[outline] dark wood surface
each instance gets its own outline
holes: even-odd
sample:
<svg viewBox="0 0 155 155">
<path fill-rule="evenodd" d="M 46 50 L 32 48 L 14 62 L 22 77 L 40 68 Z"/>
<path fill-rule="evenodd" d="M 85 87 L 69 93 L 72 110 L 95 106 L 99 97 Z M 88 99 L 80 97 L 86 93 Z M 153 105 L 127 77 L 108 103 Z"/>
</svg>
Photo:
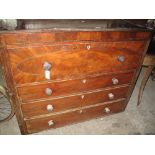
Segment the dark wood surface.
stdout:
<svg viewBox="0 0 155 155">
<path fill-rule="evenodd" d="M 52 99 L 36 101 L 34 103 L 34 101 L 27 103 L 23 103 L 22 106 L 21 104 L 24 117 L 29 118 L 35 116 L 47 114 L 52 114 L 56 112 L 59 112 L 72 109 L 79 108 L 87 106 L 105 102 L 123 98 L 126 98 L 129 87 L 130 86 L 126 85 L 125 86 L 113 88 L 102 90 L 93 91 L 69 96 L 56 98 L 57 99 Z M 52 111 L 48 111 L 47 108 L 48 105 L 52 105 L 53 106 L 53 110 Z M 114 97 L 113 99 L 109 99 L 108 94 L 111 93 L 115 96 Z"/>
<path fill-rule="evenodd" d="M 123 30 L 119 31 L 118 30 L 112 31 L 83 31 L 37 30 L 21 30 L 5 32 L 0 33 L 0 59 L 9 92 L 15 108 L 16 115 L 22 134 L 32 133 L 46 129 L 58 127 L 68 124 L 85 120 L 101 116 L 119 112 L 124 110 L 128 102 L 134 87 L 137 78 L 147 49 L 150 41 L 151 33 L 147 31 Z M 49 80 L 45 79 L 44 75 L 43 64 L 46 60 L 52 65 L 51 72 L 51 79 Z M 55 108 L 51 113 L 47 112 L 46 108 L 48 104 L 52 104 Z M 53 91 L 51 95 L 47 96 L 45 92 L 45 88 L 49 88 Z M 107 95 L 112 92 L 115 97 L 110 101 Z M 112 81 L 113 78 L 118 79 L 119 83 L 114 85 Z M 54 120 L 54 126 L 48 126 L 48 121 Z M 122 56 L 125 58 L 123 62 L 118 61 L 118 56 Z M 110 109 L 109 113 L 104 112 L 106 107 Z M 80 97 L 84 95 L 83 99 Z"/>
<path fill-rule="evenodd" d="M 115 86 L 114 84 L 113 86 L 112 79 L 114 78 L 118 79 L 119 83 L 116 85 L 128 84 L 130 84 L 132 80 L 133 76 L 133 72 L 125 72 L 127 73 L 122 73 L 116 74 L 106 75 L 95 77 L 82 79 L 76 80 L 71 80 L 59 82 L 49 83 L 37 84 L 20 87 L 17 88 L 18 92 L 18 94 L 22 102 L 25 102 L 33 100 L 49 98 L 58 96 L 62 96 L 66 95 L 73 94 L 80 92 L 85 92 L 90 90 L 101 89 L 105 88 L 106 87 L 110 87 Z M 50 88 L 52 90 L 52 94 L 51 95 L 47 95 L 45 92 L 46 88 Z M 86 83 L 83 83 L 83 80 L 86 80 Z"/>
<path fill-rule="evenodd" d="M 99 31 L 95 32 L 83 31 L 79 32 L 74 31 L 72 32 L 60 31 L 52 32 L 48 30 L 42 32 L 38 32 L 39 30 L 35 32 L 27 32 L 17 31 L 10 33 L 7 31 L 6 33 L 2 33 L 3 38 L 7 45 L 18 45 L 22 46 L 26 44 L 35 44 L 35 45 L 39 43 L 50 43 L 68 41 L 66 42 L 77 41 L 100 41 L 98 42 L 105 41 L 122 41 L 141 40 L 146 40 L 150 38 L 150 33 L 141 31 L 143 32 L 131 31 L 132 32 L 126 31 L 105 31 L 101 32 Z"/>
<path fill-rule="evenodd" d="M 61 113 L 61 114 L 54 115 L 42 117 L 43 118 L 38 118 L 30 119 L 26 120 L 26 122 L 28 133 L 37 132 L 46 129 L 55 128 L 63 126 L 67 124 L 70 124 L 86 120 L 93 118 L 100 117 L 106 115 L 112 114 L 113 113 L 117 113 L 123 111 L 125 107 L 124 100 L 119 100 L 121 101 L 116 101 L 112 103 L 114 104 L 108 103 L 104 103 L 102 104 L 89 107 L 77 109 L 73 111 Z M 105 112 L 105 108 L 109 108 L 110 110 L 110 112 L 108 113 Z M 49 121 L 53 121 L 54 124 L 50 126 L 48 124 Z"/>
<path fill-rule="evenodd" d="M 77 77 L 84 77 L 90 75 L 113 72 L 115 72 L 134 69 L 138 66 L 142 53 L 144 50 L 146 42 L 142 41 L 131 41 L 129 42 L 125 41 L 120 42 L 102 42 L 98 43 L 90 42 L 85 43 L 81 42 L 77 43 L 78 42 L 65 43 L 54 45 L 45 46 L 45 45 L 33 47 L 32 46 L 20 48 L 8 49 L 12 70 L 16 84 L 30 83 L 35 82 L 44 81 L 48 81 L 45 79 L 43 65 L 45 61 L 51 64 L 51 80 L 73 79 Z M 124 62 L 118 61 L 118 56 L 122 56 L 125 58 Z"/>
</svg>

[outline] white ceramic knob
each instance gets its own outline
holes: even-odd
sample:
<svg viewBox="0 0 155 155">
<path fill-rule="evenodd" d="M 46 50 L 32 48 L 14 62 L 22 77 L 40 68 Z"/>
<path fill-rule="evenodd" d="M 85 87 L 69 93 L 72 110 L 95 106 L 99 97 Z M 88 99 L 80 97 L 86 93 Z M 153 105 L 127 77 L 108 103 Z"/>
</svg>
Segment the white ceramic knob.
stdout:
<svg viewBox="0 0 155 155">
<path fill-rule="evenodd" d="M 49 96 L 52 95 L 52 89 L 48 88 L 45 89 L 45 94 Z"/>
<path fill-rule="evenodd" d="M 49 120 L 51 121 L 48 121 L 48 126 L 53 126 L 54 124 L 53 120 Z"/>
<path fill-rule="evenodd" d="M 46 70 L 50 70 L 52 66 L 49 62 L 45 61 L 43 65 L 43 69 Z"/>
<path fill-rule="evenodd" d="M 83 79 L 82 82 L 83 83 L 85 84 L 87 81 L 86 79 Z"/>
<path fill-rule="evenodd" d="M 113 78 L 112 81 L 113 85 L 115 85 L 119 83 L 119 80 L 115 78 Z"/>
<path fill-rule="evenodd" d="M 51 64 L 46 61 L 45 63 L 44 61 L 43 68 L 45 70 L 50 70 L 51 68 Z"/>
<path fill-rule="evenodd" d="M 109 111 L 111 110 L 107 107 L 103 110 L 107 113 L 111 112 Z"/>
<path fill-rule="evenodd" d="M 110 100 L 114 99 L 114 94 L 113 93 L 109 93 L 108 96 Z"/>
<path fill-rule="evenodd" d="M 47 110 L 50 112 L 54 109 L 52 105 L 48 104 L 50 105 L 47 105 Z"/>
<path fill-rule="evenodd" d="M 118 56 L 117 59 L 118 61 L 123 62 L 125 61 L 125 57 L 121 55 L 122 56 Z"/>
</svg>

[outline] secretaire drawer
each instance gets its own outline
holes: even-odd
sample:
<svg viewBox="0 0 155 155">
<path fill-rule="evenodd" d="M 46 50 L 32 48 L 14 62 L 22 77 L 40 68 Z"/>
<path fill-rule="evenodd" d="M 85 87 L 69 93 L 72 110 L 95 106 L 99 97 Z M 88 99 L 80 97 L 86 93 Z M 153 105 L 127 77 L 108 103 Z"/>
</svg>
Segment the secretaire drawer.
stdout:
<svg viewBox="0 0 155 155">
<path fill-rule="evenodd" d="M 119 99 L 128 97 L 127 96 L 129 86 L 120 86 L 122 87 L 113 88 L 102 90 L 95 91 L 91 92 L 81 93 L 83 94 L 78 94 L 71 96 L 62 97 L 54 99 L 45 100 L 41 101 L 32 102 L 26 103 L 24 103 L 21 105 L 22 109 L 23 116 L 29 118 L 34 116 L 47 114 L 69 110 L 76 108 L 81 108 L 79 107 L 85 106 L 92 105 L 105 102 Z"/>
<path fill-rule="evenodd" d="M 125 42 L 83 42 L 63 43 L 48 45 L 24 47 L 11 49 L 8 49 L 10 59 L 11 69 L 13 73 L 15 82 L 16 85 L 22 84 L 36 82 L 56 80 L 60 80 L 73 79 L 77 77 L 83 77 L 88 75 L 105 73 L 122 71 L 134 69 L 138 67 L 141 56 L 144 50 L 145 45 L 145 41 L 127 41 L 129 42 L 123 41 Z"/>
<path fill-rule="evenodd" d="M 64 41 L 106 41 L 115 41 L 130 40 L 145 40 L 149 38 L 150 37 L 150 33 L 146 32 L 138 32 L 134 31 L 130 32 L 126 31 L 108 31 L 104 32 L 98 31 L 97 32 L 89 31 L 85 32 L 83 31 L 77 32 L 79 31 L 65 31 L 59 32 L 61 31 L 57 31 L 49 32 L 48 30 L 45 32 L 35 32 L 17 33 L 3 34 L 4 39 L 7 45 L 29 44 L 48 43 L 50 43 Z"/>
<path fill-rule="evenodd" d="M 41 130 L 46 129 L 54 128 L 77 122 L 82 121 L 93 118 L 114 113 L 120 112 L 124 110 L 126 105 L 125 106 L 124 100 L 119 100 L 121 101 L 117 101 L 100 105 L 93 106 L 89 107 L 81 108 L 83 109 L 76 110 L 69 112 L 59 114 L 48 116 L 38 118 L 28 119 L 25 120 L 28 132 L 29 133 L 31 133 L 36 132 Z"/>
<path fill-rule="evenodd" d="M 23 102 L 40 99 L 66 95 L 93 90 L 100 89 L 107 87 L 115 86 L 124 84 L 128 84 L 131 83 L 133 76 L 134 72 L 128 72 L 124 73 L 111 74 L 95 77 L 88 77 L 84 79 L 71 80 L 58 82 L 50 83 L 36 84 L 19 87 L 17 89 L 19 97 Z"/>
</svg>

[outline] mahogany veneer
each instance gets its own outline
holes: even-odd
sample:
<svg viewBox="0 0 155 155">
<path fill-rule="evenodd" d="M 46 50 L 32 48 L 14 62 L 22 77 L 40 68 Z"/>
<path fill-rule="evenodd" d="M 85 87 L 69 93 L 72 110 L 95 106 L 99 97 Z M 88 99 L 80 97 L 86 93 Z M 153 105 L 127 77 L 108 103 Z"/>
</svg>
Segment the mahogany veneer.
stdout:
<svg viewBox="0 0 155 155">
<path fill-rule="evenodd" d="M 36 132 L 45 129 L 54 128 L 66 125 L 67 124 L 73 123 L 90 119 L 91 118 L 95 118 L 101 116 L 107 115 L 120 112 L 124 110 L 126 106 L 126 105 L 123 99 L 119 101 L 115 101 L 112 103 L 101 103 L 94 106 L 91 106 L 77 109 L 70 111 L 64 112 L 60 114 L 56 114 L 54 115 L 37 118 L 25 120 L 26 121 L 27 129 L 28 133 Z M 108 113 L 103 109 L 107 108 L 111 110 Z M 53 123 L 50 127 L 49 125 L 50 121 L 52 123 Z"/>
<path fill-rule="evenodd" d="M 86 120 L 119 112 L 124 111 L 133 90 L 142 62 L 150 41 L 151 33 L 147 31 L 129 30 L 93 31 L 92 29 L 89 31 L 79 31 L 74 30 L 70 31 L 48 30 L 25 30 L 7 31 L 0 34 L 0 60 L 6 81 L 8 89 L 10 93 L 10 98 L 13 102 L 16 115 L 22 134 L 26 134 L 40 131 L 46 129 L 60 127 L 72 123 Z"/>
<path fill-rule="evenodd" d="M 134 72 L 127 72 L 125 73 L 111 74 L 100 76 L 93 77 L 89 77 L 84 79 L 80 79 L 64 81 L 57 82 L 41 83 L 34 84 L 18 87 L 17 86 L 17 90 L 19 95 L 20 100 L 24 102 L 33 100 L 38 99 L 49 98 L 58 96 L 62 96 L 70 94 L 74 94 L 79 92 L 83 92 L 91 90 L 102 89 L 102 88 L 115 86 L 119 84 L 120 85 L 126 84 L 130 84 L 132 80 Z M 52 94 L 51 95 L 47 95 L 45 92 L 46 88 L 48 88 L 52 90 Z M 113 85 L 112 80 L 114 78 L 118 79 L 118 84 Z"/>
<path fill-rule="evenodd" d="M 95 105 L 93 104 L 101 103 L 105 102 L 122 98 L 126 98 L 128 93 L 129 85 L 125 85 L 125 86 L 113 88 L 102 90 L 102 89 L 94 91 L 77 94 L 68 96 L 59 97 L 46 100 L 42 100 L 23 103 L 22 105 L 22 109 L 24 117 L 29 118 L 33 116 L 41 115 L 46 114 L 51 114 L 55 112 L 58 112 L 76 108 L 81 108 L 82 106 Z M 51 111 L 47 111 L 47 106 L 49 105 L 52 104 L 53 108 L 53 110 Z M 114 99 L 109 99 L 108 96 L 109 93 L 113 93 L 114 95 Z"/>
</svg>

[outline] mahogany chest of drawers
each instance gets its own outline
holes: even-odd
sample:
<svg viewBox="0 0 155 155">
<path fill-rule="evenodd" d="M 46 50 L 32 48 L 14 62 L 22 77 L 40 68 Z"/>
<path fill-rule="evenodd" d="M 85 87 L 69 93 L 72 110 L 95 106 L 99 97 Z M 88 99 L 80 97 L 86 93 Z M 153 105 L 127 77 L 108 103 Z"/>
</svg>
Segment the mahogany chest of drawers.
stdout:
<svg viewBox="0 0 155 155">
<path fill-rule="evenodd" d="M 7 86 L 10 93 L 10 97 L 13 102 L 16 115 L 22 134 L 27 134 L 37 132 L 45 129 L 54 128 L 77 122 L 108 115 L 124 111 L 126 107 L 134 87 L 146 51 L 149 44 L 151 33 L 146 31 L 124 30 L 95 30 L 91 29 L 85 30 L 76 29 L 70 30 L 49 29 L 45 30 L 25 30 L 7 31 L 0 34 L 0 40 L 1 44 L 0 51 L 0 58 L 3 71 Z"/>
</svg>

